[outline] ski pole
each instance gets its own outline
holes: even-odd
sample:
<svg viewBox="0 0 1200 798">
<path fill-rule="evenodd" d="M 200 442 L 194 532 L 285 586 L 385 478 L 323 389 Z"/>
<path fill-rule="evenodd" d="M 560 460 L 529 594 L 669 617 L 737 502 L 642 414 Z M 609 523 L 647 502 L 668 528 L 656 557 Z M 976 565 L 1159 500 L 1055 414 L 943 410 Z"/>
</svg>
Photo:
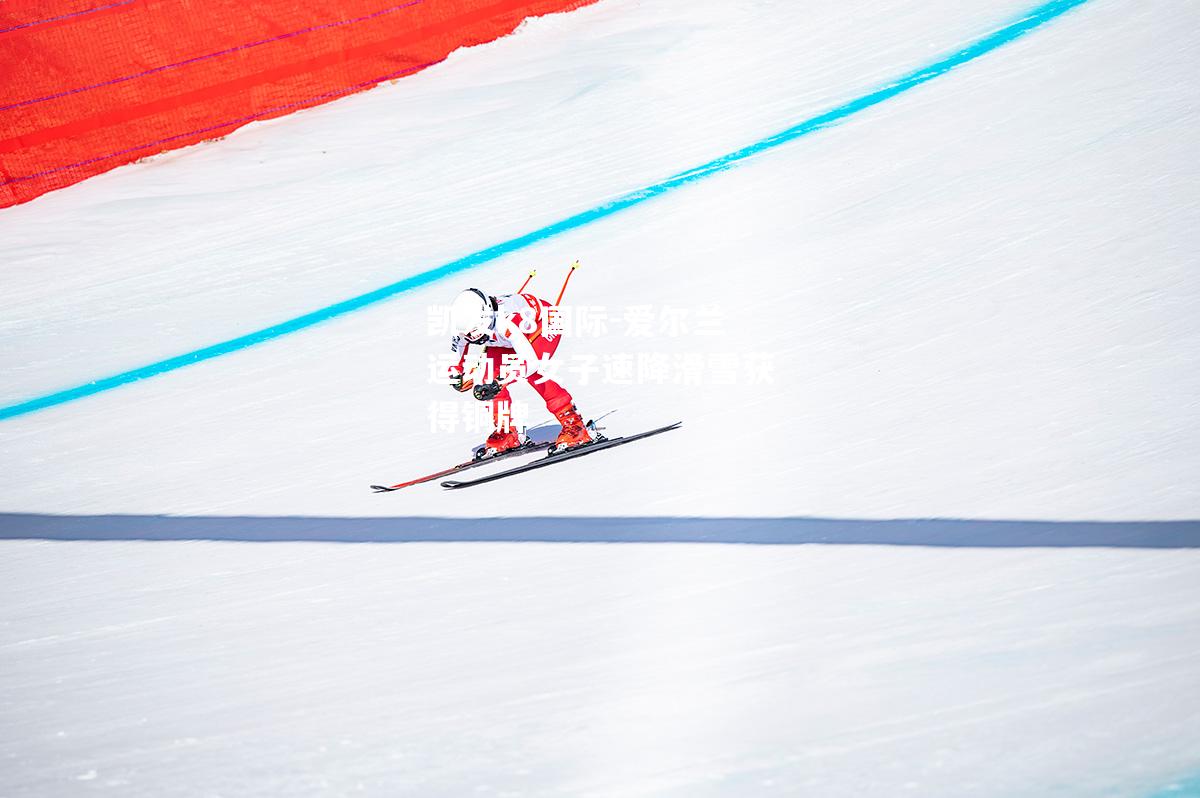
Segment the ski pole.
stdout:
<svg viewBox="0 0 1200 798">
<path fill-rule="evenodd" d="M 516 294 L 521 294 L 527 286 L 532 278 L 536 275 L 536 270 L 531 270 L 526 280 Z"/>
<path fill-rule="evenodd" d="M 565 279 L 561 290 L 555 303 L 556 306 L 560 304 L 568 284 L 570 277 L 579 266 L 580 264 L 577 259 L 571 266 Z"/>
</svg>

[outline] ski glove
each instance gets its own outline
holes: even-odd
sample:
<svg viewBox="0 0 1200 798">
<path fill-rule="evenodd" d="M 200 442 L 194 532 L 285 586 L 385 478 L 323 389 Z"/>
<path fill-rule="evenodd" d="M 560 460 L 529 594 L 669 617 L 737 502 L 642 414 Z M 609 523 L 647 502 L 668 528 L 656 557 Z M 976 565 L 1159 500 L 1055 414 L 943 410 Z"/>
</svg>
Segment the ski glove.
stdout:
<svg viewBox="0 0 1200 798">
<path fill-rule="evenodd" d="M 468 380 L 464 381 L 465 376 L 462 372 L 456 371 L 452 371 L 449 376 L 449 385 L 455 390 L 459 392 L 464 392 L 468 390 L 472 387 L 472 382 Z"/>
<path fill-rule="evenodd" d="M 503 390 L 503 386 L 498 382 L 494 381 L 490 383 L 475 385 L 473 389 L 473 394 L 474 398 L 480 401 L 489 401 L 493 399 Z"/>
</svg>

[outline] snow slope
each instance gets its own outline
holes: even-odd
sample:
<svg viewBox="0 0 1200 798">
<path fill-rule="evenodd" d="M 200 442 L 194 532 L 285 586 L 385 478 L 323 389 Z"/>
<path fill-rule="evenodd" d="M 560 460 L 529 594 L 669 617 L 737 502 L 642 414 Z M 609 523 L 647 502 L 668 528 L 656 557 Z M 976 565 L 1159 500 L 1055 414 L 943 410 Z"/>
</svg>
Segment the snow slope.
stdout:
<svg viewBox="0 0 1200 798">
<path fill-rule="evenodd" d="M 1200 444 L 1197 189 L 1194 8 L 1176 0 L 1092 0 L 1041 30 L 831 128 L 602 221 L 294 335 L 0 424 L 0 511 L 0 537 L 64 538 L 2 544 L 0 794 L 49 796 L 105 788 L 125 794 L 618 795 L 1145 795 L 1199 770 Z M 0 404 L 8 405 L 235 337 L 472 253 L 731 151 L 868 92 L 1007 23 L 1029 8 L 1021 2 L 654 4 L 606 0 L 584 11 L 546 18 L 403 82 L 92 180 L 1 214 Z M 426 312 L 466 284 L 511 291 L 535 264 L 544 295 L 578 257 L 571 298 L 618 313 L 627 304 L 723 309 L 725 337 L 575 338 L 568 351 L 595 355 L 763 353 L 775 357 L 769 384 L 570 385 L 587 413 L 614 408 L 612 432 L 683 419 L 679 433 L 462 494 L 425 488 L 377 497 L 364 487 L 441 467 L 479 441 L 478 432 L 432 433 L 428 403 L 456 398 L 425 378 L 445 339 L 426 335 Z M 725 517 L 760 519 L 773 541 L 932 545 L 735 546 L 759 527 Z M 990 525 L 992 520 L 1186 521 L 1181 525 Z M 915 522 L 898 535 L 876 518 L 961 518 L 945 526 Z M 802 518 L 860 519 L 813 531 Z"/>
<path fill-rule="evenodd" d="M 1134 14 L 1099 1 L 966 68 L 749 165 L 471 272 L 470 281 L 511 291 L 535 264 L 553 294 L 561 271 L 576 256 L 587 264 L 572 289 L 575 300 L 619 309 L 633 302 L 694 308 L 719 300 L 732 340 L 606 337 L 572 344 L 577 353 L 740 351 L 775 353 L 775 385 L 646 388 L 598 385 L 577 390 L 584 410 L 620 408 L 622 429 L 685 418 L 688 434 L 646 445 L 657 452 L 620 487 L 630 510 L 677 514 L 1163 518 L 1195 517 L 1198 455 L 1196 281 L 1187 268 L 1196 240 L 1190 49 L 1147 46 L 1173 16 L 1148 6 Z M 610 5 L 546 19 L 496 46 L 468 51 L 426 76 L 117 174 L 15 211 L 2 221 L 16 264 L 5 272 L 5 400 L 27 398 L 245 333 L 479 249 L 740 146 L 921 64 L 1017 14 L 1019 2 L 905 14 L 829 12 L 825 18 L 768 4 L 724 27 L 722 9 L 696 14 Z M 425 307 L 446 302 L 466 279 L 450 279 L 287 339 L 4 425 L 4 452 L 24 475 L 6 491 L 10 509 L 88 512 L 396 513 L 395 504 L 362 495 L 362 485 L 438 467 L 480 438 L 429 434 L 428 402 L 455 398 L 426 384 L 427 358 L 446 344 L 425 334 Z M 608 495 L 566 495 L 579 473 L 574 467 L 527 486 L 540 513 L 612 513 Z M 427 491 L 404 497 L 404 513 L 467 514 L 458 498 Z M 667 451 L 698 470 L 665 486 L 647 477 Z M 74 476 L 95 487 L 64 498 L 55 483 Z M 474 497 L 489 503 L 506 492 L 497 486 Z"/>
</svg>

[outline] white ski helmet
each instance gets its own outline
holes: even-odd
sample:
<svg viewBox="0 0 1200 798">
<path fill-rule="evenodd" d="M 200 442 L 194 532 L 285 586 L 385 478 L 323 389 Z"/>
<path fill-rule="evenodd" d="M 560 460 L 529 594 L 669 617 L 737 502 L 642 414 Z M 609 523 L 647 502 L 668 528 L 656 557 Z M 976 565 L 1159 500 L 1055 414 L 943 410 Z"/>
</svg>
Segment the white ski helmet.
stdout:
<svg viewBox="0 0 1200 798">
<path fill-rule="evenodd" d="M 481 291 L 475 288 L 470 288 L 458 293 L 450 307 L 450 315 L 451 329 L 454 334 L 463 336 L 469 342 L 479 344 L 488 340 L 495 325 L 496 315 L 495 303 Z"/>
</svg>

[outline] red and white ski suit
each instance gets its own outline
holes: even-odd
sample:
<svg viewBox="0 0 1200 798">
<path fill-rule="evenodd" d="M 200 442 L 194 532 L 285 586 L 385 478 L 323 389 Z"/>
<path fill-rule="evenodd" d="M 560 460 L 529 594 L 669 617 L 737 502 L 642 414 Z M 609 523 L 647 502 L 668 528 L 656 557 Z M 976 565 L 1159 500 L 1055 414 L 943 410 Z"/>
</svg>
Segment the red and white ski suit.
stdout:
<svg viewBox="0 0 1200 798">
<path fill-rule="evenodd" d="M 501 380 L 503 358 L 519 354 L 512 341 L 514 336 L 523 335 L 539 359 L 547 359 L 554 354 L 562 336 L 558 332 L 546 330 L 547 316 L 552 304 L 531 294 L 525 293 L 497 297 L 496 322 L 487 341 L 480 344 L 472 344 L 460 335 L 452 339 L 452 351 L 459 356 L 457 362 L 450 367 L 450 377 L 456 378 L 462 375 L 470 346 L 483 346 L 490 361 L 490 376 L 504 384 L 502 390 L 491 402 L 493 418 L 498 430 L 508 416 L 511 400 L 508 386 L 522 377 L 514 375 Z M 536 373 L 536 364 L 528 364 L 529 374 L 524 378 L 542 398 L 548 410 L 556 416 L 574 403 L 569 392 L 558 383 Z"/>
</svg>

